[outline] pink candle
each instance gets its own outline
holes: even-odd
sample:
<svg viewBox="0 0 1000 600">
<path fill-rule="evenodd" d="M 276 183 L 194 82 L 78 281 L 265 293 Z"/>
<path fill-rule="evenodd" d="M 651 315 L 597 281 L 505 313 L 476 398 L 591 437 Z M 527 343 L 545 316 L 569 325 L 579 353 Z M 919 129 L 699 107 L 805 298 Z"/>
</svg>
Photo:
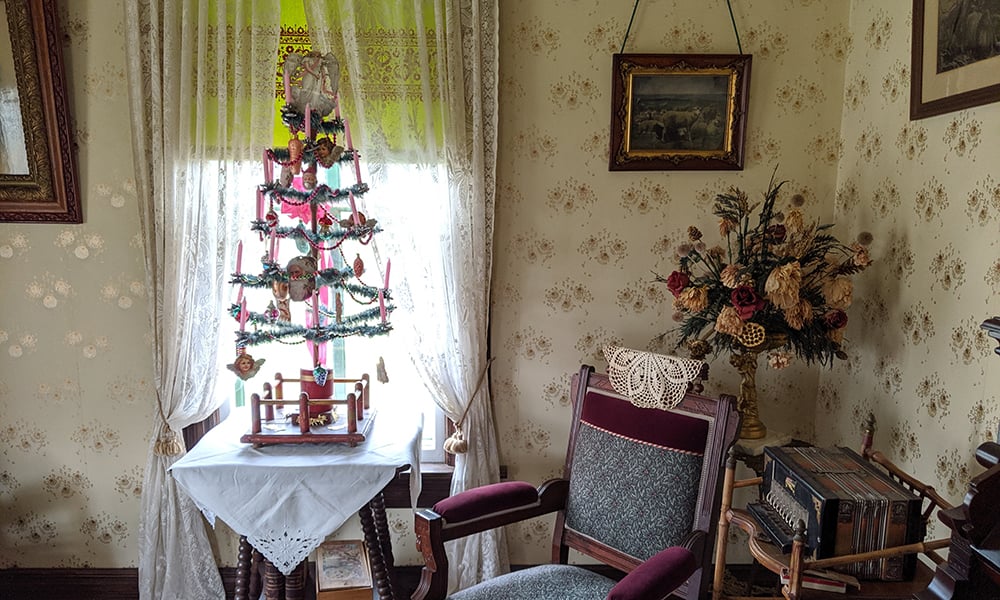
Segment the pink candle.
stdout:
<svg viewBox="0 0 1000 600">
<path fill-rule="evenodd" d="M 311 133 L 311 106 L 307 102 L 305 110 L 305 122 L 304 126 L 305 136 L 308 141 L 312 138 Z"/>
<path fill-rule="evenodd" d="M 339 94 L 335 94 L 334 100 L 335 104 L 335 116 L 336 120 L 341 118 L 341 114 L 339 106 Z"/>
<path fill-rule="evenodd" d="M 356 208 L 353 192 L 349 192 L 349 200 L 353 218 L 355 226 L 361 226 L 360 218 Z"/>
<path fill-rule="evenodd" d="M 265 200 L 264 191 L 257 189 L 257 200 L 256 215 L 258 221 L 263 219 Z"/>
<path fill-rule="evenodd" d="M 358 154 L 355 148 L 354 148 L 350 131 L 349 123 L 346 121 L 344 122 L 346 143 L 348 148 L 352 151 L 357 183 L 361 184 L 362 180 Z"/>
<path fill-rule="evenodd" d="M 265 179 L 265 183 L 270 183 L 273 179 L 273 163 L 270 158 L 267 149 L 264 149 L 263 154 L 263 162 Z"/>
<path fill-rule="evenodd" d="M 270 248 L 269 253 L 270 259 L 273 263 L 276 259 L 277 246 L 276 243 L 276 237 L 274 233 L 274 229 L 272 228 L 270 238 Z"/>
<path fill-rule="evenodd" d="M 245 331 L 245 326 L 247 318 L 246 299 L 244 298 L 241 303 L 240 314 L 240 330 L 241 332 Z"/>
<path fill-rule="evenodd" d="M 239 306 L 240 305 L 243 299 L 243 285 L 241 284 L 238 289 L 238 294 L 236 302 Z"/>
<path fill-rule="evenodd" d="M 237 248 L 236 263 L 235 270 L 236 274 L 241 274 L 241 264 L 242 260 L 243 244 L 242 240 L 239 240 Z"/>
<path fill-rule="evenodd" d="M 386 265 L 386 269 L 384 279 L 384 289 L 388 290 L 389 284 L 389 279 L 391 264 L 391 259 L 387 259 Z"/>
<path fill-rule="evenodd" d="M 283 68 L 284 73 L 283 78 L 284 76 L 283 84 L 284 82 L 285 104 L 291 104 L 290 74 L 287 64 Z"/>
<path fill-rule="evenodd" d="M 379 307 L 381 318 L 382 323 L 386 323 L 386 311 L 383 290 L 379 289 L 378 292 Z"/>
</svg>

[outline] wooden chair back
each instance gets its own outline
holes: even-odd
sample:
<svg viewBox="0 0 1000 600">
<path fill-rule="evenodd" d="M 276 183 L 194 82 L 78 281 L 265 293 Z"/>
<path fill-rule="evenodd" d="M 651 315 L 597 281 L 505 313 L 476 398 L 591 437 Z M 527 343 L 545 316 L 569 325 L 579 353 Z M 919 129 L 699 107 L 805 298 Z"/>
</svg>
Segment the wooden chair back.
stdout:
<svg viewBox="0 0 1000 600">
<path fill-rule="evenodd" d="M 571 548 L 626 573 L 663 548 L 681 544 L 692 548 L 702 566 L 675 594 L 684 598 L 697 599 L 707 589 L 711 548 L 720 506 L 722 465 L 727 452 L 739 433 L 739 419 L 733 397 L 712 398 L 688 392 L 677 406 L 669 410 L 637 407 L 613 389 L 608 378 L 585 364 L 573 378 L 571 389 L 574 406 L 564 477 L 570 482 L 566 509 L 558 513 L 553 543 L 553 562 L 566 563 Z"/>
</svg>

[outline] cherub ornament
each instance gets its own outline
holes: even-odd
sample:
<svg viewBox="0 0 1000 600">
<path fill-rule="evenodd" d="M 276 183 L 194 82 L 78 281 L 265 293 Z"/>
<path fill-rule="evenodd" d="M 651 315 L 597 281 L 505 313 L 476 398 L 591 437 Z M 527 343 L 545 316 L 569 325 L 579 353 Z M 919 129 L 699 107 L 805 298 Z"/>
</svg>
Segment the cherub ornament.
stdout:
<svg viewBox="0 0 1000 600">
<path fill-rule="evenodd" d="M 265 359 L 255 359 L 250 355 L 244 352 L 236 357 L 233 363 L 225 366 L 242 380 L 248 380 L 257 374 L 260 368 L 264 364 Z"/>
</svg>

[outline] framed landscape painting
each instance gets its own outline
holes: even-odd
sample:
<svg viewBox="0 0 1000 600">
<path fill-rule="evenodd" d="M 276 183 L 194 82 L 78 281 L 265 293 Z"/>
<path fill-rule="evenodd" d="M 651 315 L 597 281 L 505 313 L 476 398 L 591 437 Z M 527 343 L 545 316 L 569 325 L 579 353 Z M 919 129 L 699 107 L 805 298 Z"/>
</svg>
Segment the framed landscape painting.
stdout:
<svg viewBox="0 0 1000 600">
<path fill-rule="evenodd" d="M 616 54 L 613 58 L 610 170 L 742 170 L 743 162 L 751 60 L 751 55 L 718 55 Z"/>
<path fill-rule="evenodd" d="M 911 91 L 910 118 L 914 120 L 990 103 L 1000 100 L 1000 0 L 913 0 Z"/>
</svg>

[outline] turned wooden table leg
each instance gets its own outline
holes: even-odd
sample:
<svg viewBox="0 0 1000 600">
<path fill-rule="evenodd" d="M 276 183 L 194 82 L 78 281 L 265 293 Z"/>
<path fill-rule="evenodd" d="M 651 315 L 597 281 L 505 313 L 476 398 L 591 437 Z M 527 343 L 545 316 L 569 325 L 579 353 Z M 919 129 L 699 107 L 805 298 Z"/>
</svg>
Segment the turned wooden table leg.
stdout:
<svg viewBox="0 0 1000 600">
<path fill-rule="evenodd" d="M 261 570 L 263 559 L 261 553 L 255 548 L 252 547 L 248 588 L 249 590 L 249 600 L 259 600 L 262 590 L 262 581 Z"/>
<path fill-rule="evenodd" d="M 372 501 L 363 506 L 359 512 L 359 516 L 365 540 L 369 553 L 373 582 L 381 600 L 394 600 L 393 592 L 388 570 L 387 570 L 382 551 L 382 546 L 377 532 Z M 383 517 L 384 519 L 384 503 L 383 505 Z"/>
<path fill-rule="evenodd" d="M 394 558 L 392 550 L 391 539 L 385 507 L 385 503 L 383 493 L 379 492 L 371 501 L 372 510 L 376 533 L 378 537 L 382 560 L 385 566 L 390 583 L 390 587 L 394 586 L 395 582 L 394 577 Z"/>
<path fill-rule="evenodd" d="M 306 574 L 308 566 L 308 561 L 303 560 L 285 579 L 285 600 L 304 600 L 305 596 L 305 590 Z"/>
<path fill-rule="evenodd" d="M 285 578 L 275 565 L 269 560 L 264 560 L 264 596 L 265 600 L 285 600 Z"/>
<path fill-rule="evenodd" d="M 236 577 L 234 587 L 234 600 L 249 600 L 250 559 L 253 550 L 247 540 L 246 536 L 239 536 L 238 557 L 236 571 Z"/>
</svg>

